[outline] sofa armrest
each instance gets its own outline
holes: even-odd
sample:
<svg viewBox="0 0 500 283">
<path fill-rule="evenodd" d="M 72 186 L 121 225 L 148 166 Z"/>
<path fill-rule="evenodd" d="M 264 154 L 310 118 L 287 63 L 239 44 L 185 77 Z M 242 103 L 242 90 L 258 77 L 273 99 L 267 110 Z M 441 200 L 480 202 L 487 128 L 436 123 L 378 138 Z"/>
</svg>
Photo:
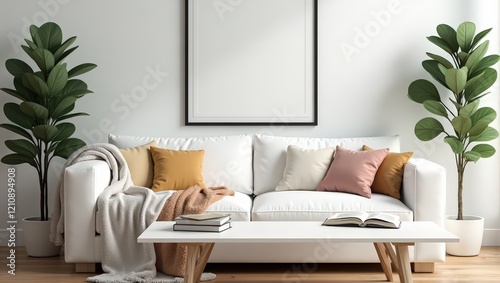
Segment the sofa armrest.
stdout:
<svg viewBox="0 0 500 283">
<path fill-rule="evenodd" d="M 413 211 L 414 221 L 432 221 L 443 227 L 446 210 L 446 171 L 444 167 L 428 160 L 421 158 L 412 158 L 407 164 L 404 169 L 402 193 L 402 201 Z M 441 243 L 429 243 L 423 244 L 416 244 L 414 262 L 429 262 L 444 261 L 445 257 L 445 244 Z"/>
<path fill-rule="evenodd" d="M 64 178 L 64 200 L 65 204 L 64 209 L 65 241 L 65 261 L 69 263 L 96 262 L 100 262 L 95 250 L 96 224 L 95 218 L 97 198 L 109 184 L 111 180 L 111 172 L 107 163 L 101 160 L 92 160 L 77 163 L 66 168 Z"/>
<path fill-rule="evenodd" d="M 444 167 L 428 160 L 420 158 L 412 158 L 405 167 L 404 171 L 402 193 L 402 201 L 414 212 L 414 221 L 432 221 L 442 226 L 444 225 L 446 206 L 446 171 Z"/>
</svg>

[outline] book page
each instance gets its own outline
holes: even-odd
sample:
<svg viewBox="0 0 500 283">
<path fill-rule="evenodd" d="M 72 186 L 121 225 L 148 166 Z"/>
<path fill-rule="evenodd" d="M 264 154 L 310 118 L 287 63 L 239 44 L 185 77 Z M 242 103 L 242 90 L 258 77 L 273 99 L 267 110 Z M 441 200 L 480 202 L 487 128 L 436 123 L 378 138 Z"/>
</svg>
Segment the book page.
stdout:
<svg viewBox="0 0 500 283">
<path fill-rule="evenodd" d="M 396 215 L 388 213 L 383 213 L 379 212 L 377 213 L 373 213 L 367 218 L 370 219 L 376 219 L 392 223 L 398 223 L 400 222 L 400 218 Z"/>
<path fill-rule="evenodd" d="M 327 219 L 349 219 L 356 218 L 363 222 L 368 218 L 370 214 L 360 211 L 350 211 L 346 212 L 341 212 L 333 214 L 332 216 Z"/>
</svg>

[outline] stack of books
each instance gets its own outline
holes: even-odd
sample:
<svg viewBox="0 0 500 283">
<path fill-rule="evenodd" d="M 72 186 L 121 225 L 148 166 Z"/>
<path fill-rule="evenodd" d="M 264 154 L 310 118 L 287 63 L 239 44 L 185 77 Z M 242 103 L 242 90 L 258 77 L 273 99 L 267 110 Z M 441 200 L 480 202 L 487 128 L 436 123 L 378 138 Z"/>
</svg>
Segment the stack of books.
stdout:
<svg viewBox="0 0 500 283">
<path fill-rule="evenodd" d="M 173 226 L 173 231 L 187 231 L 210 232 L 221 232 L 230 228 L 231 228 L 231 221 L 230 214 L 212 213 L 203 213 L 201 214 L 188 214 L 179 216 L 175 218 L 175 223 Z"/>
</svg>

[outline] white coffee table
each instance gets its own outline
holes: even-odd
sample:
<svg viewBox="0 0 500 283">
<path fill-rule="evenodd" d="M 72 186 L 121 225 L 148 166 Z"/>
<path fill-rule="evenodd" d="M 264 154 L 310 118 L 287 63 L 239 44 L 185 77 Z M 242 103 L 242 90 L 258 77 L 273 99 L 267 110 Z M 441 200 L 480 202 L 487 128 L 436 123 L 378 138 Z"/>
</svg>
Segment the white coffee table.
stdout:
<svg viewBox="0 0 500 283">
<path fill-rule="evenodd" d="M 458 242 L 459 238 L 433 222 L 403 222 L 400 229 L 388 229 L 345 227 L 322 226 L 320 222 L 313 222 L 285 221 L 281 222 L 267 221 L 245 222 L 232 222 L 232 228 L 221 233 L 173 231 L 172 227 L 174 222 L 167 221 L 163 222 L 155 222 L 138 237 L 138 243 L 180 243 L 188 246 L 188 257 L 186 273 L 184 279 L 186 283 L 198 282 L 209 258 L 215 243 L 312 243 L 326 240 L 332 243 L 350 243 L 363 242 L 373 243 L 376 250 L 387 280 L 393 281 L 391 263 L 395 265 L 398 270 L 400 282 L 412 282 L 412 276 L 409 258 L 408 247 L 416 243 L 435 242 Z"/>
</svg>

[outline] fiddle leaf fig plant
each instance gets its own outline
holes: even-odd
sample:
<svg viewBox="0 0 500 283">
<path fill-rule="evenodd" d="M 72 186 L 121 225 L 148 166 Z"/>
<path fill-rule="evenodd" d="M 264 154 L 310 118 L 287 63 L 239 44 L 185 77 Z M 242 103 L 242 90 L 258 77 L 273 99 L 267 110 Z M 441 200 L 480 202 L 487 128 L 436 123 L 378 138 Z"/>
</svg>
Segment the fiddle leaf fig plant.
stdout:
<svg viewBox="0 0 500 283">
<path fill-rule="evenodd" d="M 21 101 L 4 103 L 3 109 L 5 116 L 12 123 L 2 123 L 0 127 L 19 135 L 21 139 L 6 140 L 5 145 L 13 152 L 4 156 L 0 161 L 6 164 L 13 165 L 26 163 L 32 166 L 37 170 L 40 195 L 40 221 L 48 220 L 48 171 L 51 160 L 56 156 L 66 159 L 76 150 L 86 144 L 80 139 L 71 137 L 77 128 L 67 120 L 71 118 L 89 114 L 81 112 L 73 112 L 77 100 L 87 94 L 92 92 L 87 88 L 87 84 L 75 77 L 94 69 L 97 65 L 89 63 L 80 64 L 68 70 L 67 64 L 63 62 L 66 57 L 76 50 L 78 46 L 69 48 L 76 40 L 75 36 L 71 37 L 63 42 L 62 29 L 55 23 L 49 22 L 38 27 L 33 24 L 30 28 L 31 39 L 25 39 L 26 44 L 21 47 L 31 59 L 38 69 L 34 69 L 27 63 L 18 59 L 8 59 L 5 63 L 6 70 L 13 76 L 14 89 L 2 87 L 2 91 Z"/>
<path fill-rule="evenodd" d="M 438 36 L 428 36 L 428 40 L 439 47 L 449 55 L 449 59 L 433 53 L 426 53 L 430 59 L 423 61 L 422 66 L 432 77 L 437 83 L 446 89 L 446 93 L 440 93 L 434 83 L 424 79 L 415 80 L 409 85 L 408 95 L 411 100 L 423 105 L 425 109 L 439 118 L 429 117 L 424 118 L 416 123 L 414 131 L 417 138 L 423 141 L 430 141 L 444 133 L 443 141 L 448 144 L 454 154 L 458 176 L 458 209 L 457 220 L 463 220 L 463 180 L 466 167 L 470 162 L 476 162 L 480 159 L 493 156 L 496 152 L 495 148 L 486 142 L 496 139 L 499 135 L 498 131 L 490 126 L 497 116 L 496 111 L 490 107 L 480 107 L 480 99 L 489 94 L 488 89 L 497 81 L 497 71 L 491 67 L 499 61 L 500 56 L 496 54 L 486 56 L 489 44 L 488 40 L 483 40 L 492 29 L 487 29 L 476 34 L 476 25 L 471 22 L 464 22 L 458 26 L 457 30 L 443 23 L 437 26 Z"/>
</svg>

